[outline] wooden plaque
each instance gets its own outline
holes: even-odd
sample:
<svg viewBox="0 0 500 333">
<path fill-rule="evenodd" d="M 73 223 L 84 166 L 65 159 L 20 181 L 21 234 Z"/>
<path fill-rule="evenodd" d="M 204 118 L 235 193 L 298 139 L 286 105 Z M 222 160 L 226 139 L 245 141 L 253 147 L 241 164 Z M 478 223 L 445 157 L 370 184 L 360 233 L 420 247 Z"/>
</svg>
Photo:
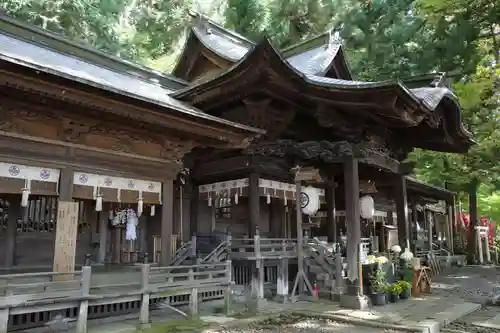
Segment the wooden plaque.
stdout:
<svg viewBox="0 0 500 333">
<path fill-rule="evenodd" d="M 55 272 L 70 272 L 74 271 L 75 263 L 76 244 L 78 224 L 78 203 L 76 202 L 58 201 L 58 208 L 55 243 L 53 270 Z M 63 276 L 57 279 L 70 279 L 71 275 Z"/>
</svg>

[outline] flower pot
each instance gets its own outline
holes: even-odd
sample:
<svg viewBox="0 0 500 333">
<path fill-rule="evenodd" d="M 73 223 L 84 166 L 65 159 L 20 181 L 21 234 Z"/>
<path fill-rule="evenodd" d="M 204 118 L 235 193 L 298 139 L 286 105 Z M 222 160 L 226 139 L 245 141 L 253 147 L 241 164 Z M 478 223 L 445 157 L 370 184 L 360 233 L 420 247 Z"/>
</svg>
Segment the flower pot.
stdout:
<svg viewBox="0 0 500 333">
<path fill-rule="evenodd" d="M 381 306 L 386 304 L 386 293 L 372 293 L 371 296 L 371 300 L 373 305 L 376 306 Z"/>
<path fill-rule="evenodd" d="M 389 302 L 393 303 L 398 302 L 399 298 L 399 294 L 395 293 L 389 293 Z"/>
<path fill-rule="evenodd" d="M 410 288 L 405 291 L 401 292 L 399 296 L 400 299 L 408 299 L 411 295 L 411 288 Z"/>
</svg>

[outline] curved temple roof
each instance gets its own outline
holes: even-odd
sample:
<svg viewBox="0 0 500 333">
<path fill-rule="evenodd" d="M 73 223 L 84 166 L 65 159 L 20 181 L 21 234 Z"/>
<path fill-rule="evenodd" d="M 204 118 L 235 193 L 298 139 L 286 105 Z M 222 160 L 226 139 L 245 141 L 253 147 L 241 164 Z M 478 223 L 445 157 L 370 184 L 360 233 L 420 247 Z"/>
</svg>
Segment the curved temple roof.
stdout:
<svg viewBox="0 0 500 333">
<path fill-rule="evenodd" d="M 341 43 L 336 37 L 329 33 L 325 33 L 317 37 L 292 46 L 282 50 L 282 54 L 289 64 L 297 70 L 305 74 L 310 74 L 324 76 L 331 76 L 342 79 L 351 80 L 352 76 L 345 61 L 343 49 Z M 194 56 L 188 46 L 192 42 L 199 42 L 212 53 L 232 64 L 236 63 L 246 56 L 257 44 L 239 35 L 224 28 L 202 16 L 195 17 L 199 21 L 190 28 L 185 47 L 177 65 L 173 72 L 177 77 L 182 77 L 187 73 L 183 73 L 182 66 L 187 59 Z"/>
<path fill-rule="evenodd" d="M 251 82 L 270 82 L 262 76 L 278 76 L 287 83 L 282 86 L 283 90 L 290 89 L 301 98 L 320 100 L 328 104 L 340 106 L 348 105 L 350 109 L 356 109 L 371 118 L 375 116 L 404 138 L 409 146 L 448 152 L 466 152 L 473 142 L 470 135 L 462 124 L 460 107 L 456 98 L 450 90 L 437 84 L 433 87 L 409 88 L 400 81 L 366 82 L 332 78 L 322 76 L 327 60 L 315 62 L 307 66 L 297 65 L 299 57 L 307 57 L 305 52 L 286 58 L 286 50 L 283 54 L 274 49 L 267 37 L 248 52 L 233 66 L 217 75 L 195 83 L 184 89 L 176 92 L 171 96 L 194 103 L 221 98 L 220 94 L 235 89 L 241 90 L 242 75 L 246 75 L 244 81 Z M 243 53 L 243 46 L 239 49 L 233 49 L 233 59 Z M 203 93 L 210 90 L 212 92 L 204 98 Z M 221 86 L 225 87 L 221 89 L 212 90 Z M 262 83 L 258 89 L 263 89 Z"/>
</svg>

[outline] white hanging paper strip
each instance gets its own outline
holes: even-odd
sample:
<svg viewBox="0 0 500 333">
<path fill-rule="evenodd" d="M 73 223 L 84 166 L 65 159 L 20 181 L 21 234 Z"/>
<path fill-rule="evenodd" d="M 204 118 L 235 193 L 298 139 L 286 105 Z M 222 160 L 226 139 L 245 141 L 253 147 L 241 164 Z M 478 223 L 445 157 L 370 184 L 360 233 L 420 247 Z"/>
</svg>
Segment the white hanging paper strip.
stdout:
<svg viewBox="0 0 500 333">
<path fill-rule="evenodd" d="M 57 183 L 59 180 L 60 170 L 56 169 L 37 167 L 16 164 L 12 164 L 0 162 L 0 177 L 41 181 L 49 182 L 53 182 Z"/>
<path fill-rule="evenodd" d="M 222 191 L 227 190 L 244 188 L 249 186 L 249 179 L 247 178 L 243 178 L 245 179 L 240 179 L 228 181 L 209 184 L 199 186 L 199 193 L 219 192 Z"/>
<path fill-rule="evenodd" d="M 25 188 L 22 189 L 22 196 L 21 203 L 21 207 L 27 207 L 29 202 L 29 198 L 31 185 L 31 180 L 27 179 L 25 181 Z"/>
<path fill-rule="evenodd" d="M 147 192 L 158 193 L 160 197 L 161 195 L 162 186 L 161 182 L 157 182 L 116 177 L 79 172 L 75 172 L 73 182 L 77 185 L 83 185 L 96 187 L 109 188 L 121 190 L 133 190 Z"/>
<path fill-rule="evenodd" d="M 295 184 L 290 184 L 277 181 L 270 180 L 264 179 L 259 179 L 259 186 L 260 188 L 264 188 L 270 190 L 272 190 L 272 196 L 275 197 L 279 197 L 280 192 L 282 191 L 295 193 L 296 189 L 296 188 Z M 325 196 L 325 190 L 320 188 L 315 188 L 318 192 L 319 196 Z"/>
<path fill-rule="evenodd" d="M 96 202 L 96 204 L 95 211 L 100 212 L 102 211 L 102 203 L 103 205 L 102 197 L 101 195 L 97 195 Z"/>
</svg>

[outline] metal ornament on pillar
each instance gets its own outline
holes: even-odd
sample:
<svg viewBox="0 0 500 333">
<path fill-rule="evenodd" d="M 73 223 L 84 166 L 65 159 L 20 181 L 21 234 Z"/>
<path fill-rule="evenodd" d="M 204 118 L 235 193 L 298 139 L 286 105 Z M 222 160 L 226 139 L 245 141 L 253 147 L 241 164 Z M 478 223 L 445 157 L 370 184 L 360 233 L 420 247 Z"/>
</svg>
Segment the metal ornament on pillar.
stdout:
<svg viewBox="0 0 500 333">
<path fill-rule="evenodd" d="M 373 219 L 375 212 L 375 206 L 374 199 L 370 196 L 365 196 L 360 199 L 360 214 L 362 218 L 367 219 Z"/>
<path fill-rule="evenodd" d="M 300 197 L 300 201 L 302 212 L 307 215 L 314 215 L 319 210 L 320 206 L 320 202 L 319 193 L 317 189 L 309 186 L 305 188 L 301 191 Z"/>
</svg>

